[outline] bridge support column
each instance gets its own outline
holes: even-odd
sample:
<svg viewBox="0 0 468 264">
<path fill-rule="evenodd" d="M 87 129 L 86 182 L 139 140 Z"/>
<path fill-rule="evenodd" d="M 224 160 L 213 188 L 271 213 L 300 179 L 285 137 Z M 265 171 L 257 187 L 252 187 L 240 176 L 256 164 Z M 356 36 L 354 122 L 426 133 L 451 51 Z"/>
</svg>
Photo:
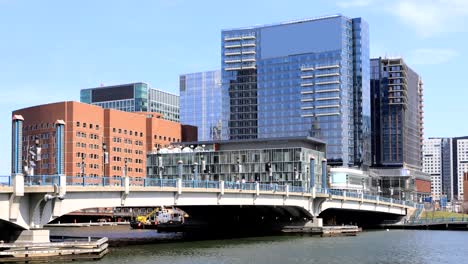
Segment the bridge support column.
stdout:
<svg viewBox="0 0 468 264">
<path fill-rule="evenodd" d="M 223 195 L 224 195 L 225 185 L 224 184 L 225 182 L 224 181 L 220 181 L 220 185 L 219 183 L 220 187 L 220 194 Z"/>
<path fill-rule="evenodd" d="M 182 194 L 182 178 L 178 178 L 177 181 L 177 194 L 180 195 Z"/>
<path fill-rule="evenodd" d="M 10 197 L 10 202 L 9 215 L 10 221 L 15 222 L 18 218 L 19 213 L 20 209 L 20 204 L 21 200 L 24 195 L 24 175 L 22 174 L 12 174 L 12 178 L 13 192 Z"/>
<path fill-rule="evenodd" d="M 124 173 L 124 179 L 123 177 L 124 183 L 124 190 L 121 197 L 121 206 L 124 206 L 125 204 L 126 198 L 128 197 L 130 190 L 130 181 L 129 177 L 126 176 L 126 173 Z"/>
<path fill-rule="evenodd" d="M 289 185 L 286 185 L 285 187 L 286 193 L 286 197 L 289 197 Z"/>
<path fill-rule="evenodd" d="M 15 232 L 10 238 L 10 243 L 46 243 L 50 242 L 50 232 L 49 230 L 41 229 L 36 229 L 32 230 L 23 230 Z"/>
</svg>

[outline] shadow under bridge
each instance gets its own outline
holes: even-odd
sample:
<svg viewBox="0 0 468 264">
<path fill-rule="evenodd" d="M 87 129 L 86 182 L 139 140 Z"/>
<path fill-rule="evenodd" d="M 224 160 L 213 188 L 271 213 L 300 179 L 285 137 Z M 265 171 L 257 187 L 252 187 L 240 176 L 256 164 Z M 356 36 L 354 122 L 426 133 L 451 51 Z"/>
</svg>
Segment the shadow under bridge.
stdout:
<svg viewBox="0 0 468 264">
<path fill-rule="evenodd" d="M 284 226 L 289 226 L 296 225 L 301 226 L 312 219 L 312 215 L 302 207 L 292 206 L 276 206 L 254 205 L 243 206 L 235 205 L 214 205 L 212 206 L 177 206 L 189 215 L 185 222 L 185 230 L 194 232 L 201 231 L 211 233 L 232 233 L 241 235 L 248 234 L 267 234 L 280 232 Z"/>
</svg>

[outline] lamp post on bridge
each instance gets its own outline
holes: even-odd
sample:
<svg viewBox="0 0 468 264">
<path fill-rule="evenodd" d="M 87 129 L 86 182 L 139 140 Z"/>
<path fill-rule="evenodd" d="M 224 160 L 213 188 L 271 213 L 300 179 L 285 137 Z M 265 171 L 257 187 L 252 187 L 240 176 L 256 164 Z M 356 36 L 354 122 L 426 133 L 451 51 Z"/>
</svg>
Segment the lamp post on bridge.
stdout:
<svg viewBox="0 0 468 264">
<path fill-rule="evenodd" d="M 104 141 L 102 145 L 103 155 L 103 177 L 107 176 L 106 175 L 106 164 L 108 164 L 108 158 L 107 145 Z"/>
<path fill-rule="evenodd" d="M 182 179 L 182 174 L 183 176 L 182 172 L 183 166 L 183 162 L 184 161 L 180 160 L 176 163 L 178 163 L 178 179 Z"/>
<path fill-rule="evenodd" d="M 82 158 L 81 163 L 81 175 L 84 179 L 85 175 L 85 165 L 86 167 L 85 160 L 85 153 L 82 153 L 81 158 Z"/>
<path fill-rule="evenodd" d="M 159 179 L 162 180 L 163 176 L 164 167 L 163 163 L 163 159 L 161 154 L 158 149 L 157 155 L 158 163 L 158 171 Z"/>
<path fill-rule="evenodd" d="M 362 192 L 364 195 L 365 187 L 365 178 L 363 178 L 361 179 L 362 187 Z"/>
</svg>

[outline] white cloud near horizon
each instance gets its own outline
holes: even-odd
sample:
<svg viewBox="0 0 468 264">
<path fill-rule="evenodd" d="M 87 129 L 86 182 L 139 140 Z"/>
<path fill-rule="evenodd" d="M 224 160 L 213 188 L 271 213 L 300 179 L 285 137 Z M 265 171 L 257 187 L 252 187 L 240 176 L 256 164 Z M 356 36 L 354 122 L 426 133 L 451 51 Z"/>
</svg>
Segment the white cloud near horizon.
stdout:
<svg viewBox="0 0 468 264">
<path fill-rule="evenodd" d="M 376 9 L 389 14 L 397 18 L 402 23 L 411 28 L 421 37 L 426 38 L 449 32 L 463 32 L 468 30 L 460 21 L 468 19 L 468 0 L 397 0 L 393 1 L 371 0 L 352 0 L 350 1 L 339 1 L 335 4 L 341 8 L 351 8 L 372 7 Z"/>
<path fill-rule="evenodd" d="M 337 6 L 341 8 L 345 8 L 360 7 L 365 7 L 370 5 L 374 3 L 374 0 L 349 0 L 347 1 L 341 1 L 337 2 Z"/>
<path fill-rule="evenodd" d="M 424 48 L 420 48 L 422 49 L 417 49 L 408 54 L 408 61 L 410 65 L 433 65 L 446 63 L 454 58 L 460 54 L 456 51 L 451 49 L 446 49 Z"/>
</svg>

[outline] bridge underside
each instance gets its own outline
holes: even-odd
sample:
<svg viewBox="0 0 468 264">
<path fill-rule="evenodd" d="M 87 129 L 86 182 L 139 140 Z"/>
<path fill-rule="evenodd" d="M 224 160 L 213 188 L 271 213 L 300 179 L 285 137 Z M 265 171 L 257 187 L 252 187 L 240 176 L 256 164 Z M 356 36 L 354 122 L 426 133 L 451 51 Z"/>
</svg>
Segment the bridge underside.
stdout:
<svg viewBox="0 0 468 264">
<path fill-rule="evenodd" d="M 404 217 L 401 215 L 397 215 L 389 213 L 374 211 L 369 211 L 357 210 L 334 208 L 330 208 L 320 213 L 319 217 L 323 219 L 324 225 L 333 225 L 352 224 L 357 225 L 364 228 L 369 228 L 378 227 L 380 224 L 392 222 L 397 222 Z"/>
<path fill-rule="evenodd" d="M 23 230 L 23 228 L 11 222 L 0 219 L 0 240 L 7 242 L 11 240 L 15 235 L 18 232 L 22 230 Z"/>
<path fill-rule="evenodd" d="M 292 206 L 243 206 L 228 205 L 224 206 L 179 206 L 179 208 L 190 214 L 186 221 L 188 230 L 193 231 L 197 230 L 214 234 L 237 234 L 241 235 L 246 234 L 264 234 L 273 233 L 281 231 L 284 226 L 299 225 L 303 225 L 312 219 L 312 215 L 303 208 Z"/>
</svg>

